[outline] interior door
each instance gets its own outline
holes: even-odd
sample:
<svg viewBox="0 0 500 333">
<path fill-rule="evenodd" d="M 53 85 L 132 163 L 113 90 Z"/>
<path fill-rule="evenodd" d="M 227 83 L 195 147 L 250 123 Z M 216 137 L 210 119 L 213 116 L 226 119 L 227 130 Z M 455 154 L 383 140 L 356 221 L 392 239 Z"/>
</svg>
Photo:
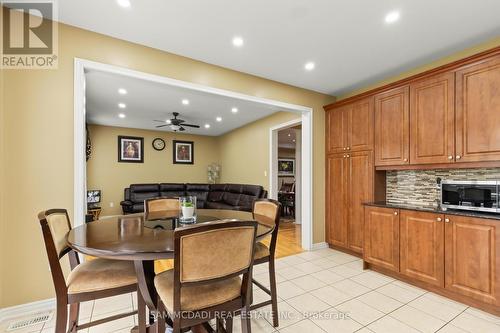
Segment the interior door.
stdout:
<svg viewBox="0 0 500 333">
<path fill-rule="evenodd" d="M 348 225 L 348 247 L 352 250 L 359 253 L 363 253 L 364 232 L 364 208 L 363 203 L 373 201 L 373 151 L 352 152 L 347 159 L 349 163 L 349 181 L 348 202 L 349 206 Z"/>
<path fill-rule="evenodd" d="M 496 161 L 500 160 L 500 54 L 490 60 L 467 66 L 456 72 L 456 114 L 457 118 L 456 127 L 456 146 L 457 150 L 456 157 L 457 162 L 469 162 Z"/>
<path fill-rule="evenodd" d="M 445 268 L 445 288 L 478 300 L 495 305 L 500 305 L 500 251 L 500 226 L 498 220 L 483 219 L 460 216 L 445 215 L 445 251 L 446 255 Z"/>
<path fill-rule="evenodd" d="M 373 149 L 374 133 L 374 112 L 373 97 L 369 97 L 352 104 L 352 108 L 350 108 L 348 118 L 348 138 L 347 151 L 360 151 L 371 150 Z"/>
<path fill-rule="evenodd" d="M 425 212 L 409 211 L 401 210 L 400 221 L 400 269 L 401 273 L 409 277 L 444 288 L 444 215 Z"/>
<path fill-rule="evenodd" d="M 327 126 L 326 130 L 327 146 L 328 153 L 336 153 L 343 152 L 347 150 L 347 139 L 348 117 L 351 106 L 347 105 L 331 110 L 327 111 Z"/>
<path fill-rule="evenodd" d="M 455 158 L 455 100 L 454 73 L 450 72 L 424 79 L 410 85 L 410 164 L 452 163 Z"/>
<path fill-rule="evenodd" d="M 369 207 L 365 207 L 364 250 L 363 256 L 365 261 L 387 269 L 398 272 L 399 270 L 399 210 L 379 207 Z"/>
<path fill-rule="evenodd" d="M 327 198 L 327 236 L 330 244 L 343 247 L 347 247 L 347 225 L 346 221 L 348 208 L 346 201 L 347 181 L 348 171 L 346 154 L 336 154 L 327 156 L 327 189 L 326 194 Z"/>
<path fill-rule="evenodd" d="M 409 86 L 397 88 L 375 95 L 375 166 L 396 165 L 404 165 L 409 164 Z"/>
</svg>

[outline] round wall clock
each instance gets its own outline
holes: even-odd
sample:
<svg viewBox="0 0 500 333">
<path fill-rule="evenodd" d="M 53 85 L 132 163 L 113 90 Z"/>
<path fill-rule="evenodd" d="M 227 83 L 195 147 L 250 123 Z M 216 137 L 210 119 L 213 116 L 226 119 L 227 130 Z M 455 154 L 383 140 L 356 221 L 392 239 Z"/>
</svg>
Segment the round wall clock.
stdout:
<svg viewBox="0 0 500 333">
<path fill-rule="evenodd" d="M 155 138 L 152 143 L 153 148 L 158 151 L 160 151 L 164 149 L 166 145 L 164 140 L 160 138 Z"/>
</svg>

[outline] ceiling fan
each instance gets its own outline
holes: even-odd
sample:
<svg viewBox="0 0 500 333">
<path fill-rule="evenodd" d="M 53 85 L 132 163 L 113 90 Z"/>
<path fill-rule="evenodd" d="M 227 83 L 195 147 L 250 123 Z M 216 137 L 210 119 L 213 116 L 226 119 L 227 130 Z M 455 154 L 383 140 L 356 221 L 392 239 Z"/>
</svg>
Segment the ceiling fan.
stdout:
<svg viewBox="0 0 500 333">
<path fill-rule="evenodd" d="M 176 132 L 179 131 L 183 131 L 187 130 L 184 127 L 200 128 L 200 125 L 186 124 L 185 121 L 186 120 L 178 119 L 179 113 L 177 112 L 173 112 L 173 114 L 174 118 L 166 120 L 166 121 L 155 120 L 156 122 L 160 122 L 164 124 L 163 125 L 159 125 L 155 127 L 158 128 L 169 126 L 172 130 Z"/>
</svg>

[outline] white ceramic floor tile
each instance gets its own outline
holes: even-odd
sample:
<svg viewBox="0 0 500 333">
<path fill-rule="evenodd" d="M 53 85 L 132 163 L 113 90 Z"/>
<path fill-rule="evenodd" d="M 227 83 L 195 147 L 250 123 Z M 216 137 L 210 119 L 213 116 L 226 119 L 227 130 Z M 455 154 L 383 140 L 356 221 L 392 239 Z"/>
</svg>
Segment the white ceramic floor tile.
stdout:
<svg viewBox="0 0 500 333">
<path fill-rule="evenodd" d="M 346 279 L 342 276 L 332 272 L 329 270 L 324 270 L 322 271 L 317 272 L 310 274 L 310 275 L 320 280 L 326 284 L 330 284 Z"/>
<path fill-rule="evenodd" d="M 318 298 L 332 306 L 335 306 L 353 298 L 351 296 L 338 289 L 331 286 L 325 286 L 325 287 L 311 291 L 310 293 Z"/>
<path fill-rule="evenodd" d="M 279 329 L 285 328 L 298 322 L 306 318 L 302 314 L 289 304 L 285 302 L 278 302 L 279 322 Z M 265 319 L 272 325 L 272 317 L 268 314 Z"/>
<path fill-rule="evenodd" d="M 253 291 L 253 304 L 257 304 L 265 301 L 270 300 L 270 296 L 265 292 L 259 288 L 255 286 L 254 287 L 252 291 Z"/>
<path fill-rule="evenodd" d="M 312 318 L 311 319 L 314 323 L 320 327 L 325 331 L 329 333 L 349 333 L 354 332 L 362 328 L 362 325 L 344 313 L 335 309 L 331 309 L 324 312 L 319 315 Z"/>
<path fill-rule="evenodd" d="M 392 298 L 379 293 L 375 291 L 373 291 L 362 295 L 356 298 L 366 304 L 374 308 L 387 314 L 402 306 L 404 304 Z"/>
<path fill-rule="evenodd" d="M 300 277 L 289 281 L 295 284 L 301 288 L 307 291 L 312 291 L 310 290 L 318 289 L 325 286 L 326 284 L 320 280 L 316 278 L 311 275 L 307 275 L 302 277 Z"/>
<path fill-rule="evenodd" d="M 300 312 L 306 317 L 308 317 L 324 311 L 330 308 L 330 305 L 324 302 L 318 298 L 310 294 L 304 294 L 287 300 L 286 302 Z"/>
<path fill-rule="evenodd" d="M 281 283 L 277 284 L 277 293 L 278 297 L 285 300 L 305 293 L 306 291 L 294 284 L 289 281 L 288 281 Z"/>
<path fill-rule="evenodd" d="M 350 279 L 346 279 L 341 281 L 333 283 L 334 284 L 330 285 L 338 289 L 351 296 L 352 297 L 356 297 L 361 295 L 370 291 L 370 289 L 355 282 Z"/>
<path fill-rule="evenodd" d="M 351 280 L 352 280 L 362 285 L 371 289 L 375 289 L 385 285 L 393 281 L 394 281 L 394 279 L 375 272 L 369 271 L 362 273 L 351 278 Z"/>
<path fill-rule="evenodd" d="M 398 280 L 394 280 L 392 283 L 403 288 L 413 291 L 413 292 L 422 294 L 427 293 L 427 291 L 421 288 L 415 286 Z"/>
<path fill-rule="evenodd" d="M 420 333 L 419 331 L 393 318 L 389 316 L 386 316 L 367 326 L 369 327 L 367 328 L 376 333 Z"/>
<path fill-rule="evenodd" d="M 284 333 L 296 333 L 300 332 L 315 333 L 324 333 L 324 331 L 308 319 L 305 319 L 285 328 L 279 328 L 279 332 Z M 252 327 L 252 331 L 253 333 L 253 329 Z"/>
<path fill-rule="evenodd" d="M 337 251 L 329 248 L 326 248 L 322 249 L 313 251 L 323 257 L 329 256 L 334 254 L 338 252 Z"/>
<path fill-rule="evenodd" d="M 130 316 L 124 318 L 106 323 L 89 328 L 89 333 L 109 333 L 134 327 L 135 325 L 134 317 Z M 92 321 L 98 320 L 106 317 L 118 314 L 123 313 L 123 311 L 116 311 L 114 312 L 106 313 L 95 315 L 97 314 L 92 314 Z"/>
<path fill-rule="evenodd" d="M 444 297 L 433 293 L 432 292 L 428 292 L 421 296 L 431 300 L 451 308 L 462 311 L 467 309 L 469 307 L 466 305 Z"/>
<path fill-rule="evenodd" d="M 133 303 L 131 294 L 125 294 L 123 295 L 115 296 L 96 300 L 94 306 L 92 315 L 94 316 L 107 313 L 114 312 L 121 310 L 121 312 L 132 311 Z"/>
<path fill-rule="evenodd" d="M 451 320 L 463 311 L 465 310 L 466 306 L 461 309 L 454 306 L 449 305 L 444 302 L 438 302 L 426 294 L 408 303 L 408 305 L 420 310 L 432 316 L 447 322 Z"/>
<path fill-rule="evenodd" d="M 332 268 L 336 266 L 338 266 L 338 264 L 327 257 L 327 258 L 322 257 L 322 258 L 315 260 L 313 260 L 310 262 L 324 269 L 327 269 Z"/>
<path fill-rule="evenodd" d="M 378 288 L 376 291 L 385 295 L 393 298 L 403 303 L 407 303 L 421 296 L 424 293 L 414 291 L 406 288 L 401 287 L 393 283 L 391 283 Z"/>
<path fill-rule="evenodd" d="M 335 307 L 338 310 L 348 314 L 351 318 L 363 325 L 367 325 L 371 323 L 384 316 L 386 314 L 374 308 L 373 308 L 362 302 L 356 299 L 351 300 L 339 305 Z"/>
<path fill-rule="evenodd" d="M 279 269 L 290 267 L 291 267 L 290 264 L 287 263 L 282 261 L 281 259 L 277 259 L 276 261 L 275 259 L 275 268 L 276 270 Z M 266 264 L 265 266 L 267 266 Z"/>
<path fill-rule="evenodd" d="M 258 282 L 266 287 L 269 287 L 270 285 L 269 274 L 267 273 L 258 273 L 260 274 L 255 274 L 253 275 L 253 279 L 254 279 Z M 256 288 L 258 288 L 257 286 Z"/>
<path fill-rule="evenodd" d="M 390 314 L 390 316 L 416 329 L 421 332 L 428 333 L 435 332 L 446 324 L 446 322 L 442 320 L 436 318 L 426 313 L 412 307 L 408 306 L 403 306 Z"/>
<path fill-rule="evenodd" d="M 295 267 L 287 267 L 277 270 L 277 273 L 281 275 L 287 279 L 288 280 L 303 276 L 308 274 L 308 273 Z"/>
<path fill-rule="evenodd" d="M 449 323 L 464 330 L 471 333 L 498 333 L 500 330 L 500 326 L 495 324 L 490 321 L 477 317 L 465 312 L 464 312 L 458 316 L 453 320 Z"/>
<path fill-rule="evenodd" d="M 306 260 L 295 255 L 293 256 L 289 256 L 279 259 L 278 261 L 281 263 L 288 264 L 286 265 L 292 266 L 305 262 L 306 262 Z"/>
<path fill-rule="evenodd" d="M 330 271 L 346 278 L 352 277 L 360 274 L 361 272 L 357 270 L 352 268 L 345 265 L 339 265 L 328 270 Z"/>
<path fill-rule="evenodd" d="M 296 257 L 302 258 L 303 259 L 307 261 L 310 261 L 322 258 L 323 256 L 319 253 L 314 252 L 316 251 L 306 251 L 296 255 Z"/>
<path fill-rule="evenodd" d="M 475 308 L 470 307 L 465 310 L 465 312 L 479 318 L 492 322 L 498 325 L 500 325 L 500 317 L 494 315 L 480 310 Z"/>
<path fill-rule="evenodd" d="M 357 260 L 344 264 L 348 267 L 354 269 L 360 272 L 369 271 L 371 270 L 364 270 L 363 267 L 363 261 L 361 260 Z"/>
<path fill-rule="evenodd" d="M 309 274 L 323 270 L 323 268 L 310 262 L 304 262 L 306 263 L 299 264 L 294 266 L 294 267 L 307 273 L 308 274 Z"/>
<path fill-rule="evenodd" d="M 442 328 L 437 332 L 440 333 L 467 333 L 467 331 L 465 331 L 453 325 L 449 324 L 448 324 Z"/>
<path fill-rule="evenodd" d="M 263 316 L 255 315 L 253 315 L 251 319 L 251 324 L 252 332 L 259 333 L 268 333 L 275 332 L 275 330 L 268 321 L 267 322 Z M 238 316 L 233 318 L 233 331 L 234 333 L 238 333 L 242 332 L 241 326 L 242 326 L 241 322 L 241 318 L 242 317 Z"/>
</svg>

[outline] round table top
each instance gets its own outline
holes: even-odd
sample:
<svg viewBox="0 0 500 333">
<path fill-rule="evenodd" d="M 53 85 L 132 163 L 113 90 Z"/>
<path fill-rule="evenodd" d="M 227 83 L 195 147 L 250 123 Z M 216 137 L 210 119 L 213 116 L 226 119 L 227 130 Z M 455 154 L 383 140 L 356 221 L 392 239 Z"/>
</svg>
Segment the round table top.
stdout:
<svg viewBox="0 0 500 333">
<path fill-rule="evenodd" d="M 67 235 L 67 241 L 69 246 L 76 251 L 84 254 L 102 258 L 128 260 L 152 260 L 173 258 L 174 250 L 174 229 L 185 225 L 178 221 L 178 211 L 165 211 L 146 214 L 141 213 L 110 217 L 105 217 L 90 223 L 73 228 Z M 232 210 L 197 209 L 197 224 L 206 223 L 227 219 L 236 220 L 253 220 L 252 213 Z M 271 234 L 274 228 L 274 221 L 264 216 L 256 215 L 254 220 L 258 220 L 257 239 L 261 239 Z"/>
</svg>

